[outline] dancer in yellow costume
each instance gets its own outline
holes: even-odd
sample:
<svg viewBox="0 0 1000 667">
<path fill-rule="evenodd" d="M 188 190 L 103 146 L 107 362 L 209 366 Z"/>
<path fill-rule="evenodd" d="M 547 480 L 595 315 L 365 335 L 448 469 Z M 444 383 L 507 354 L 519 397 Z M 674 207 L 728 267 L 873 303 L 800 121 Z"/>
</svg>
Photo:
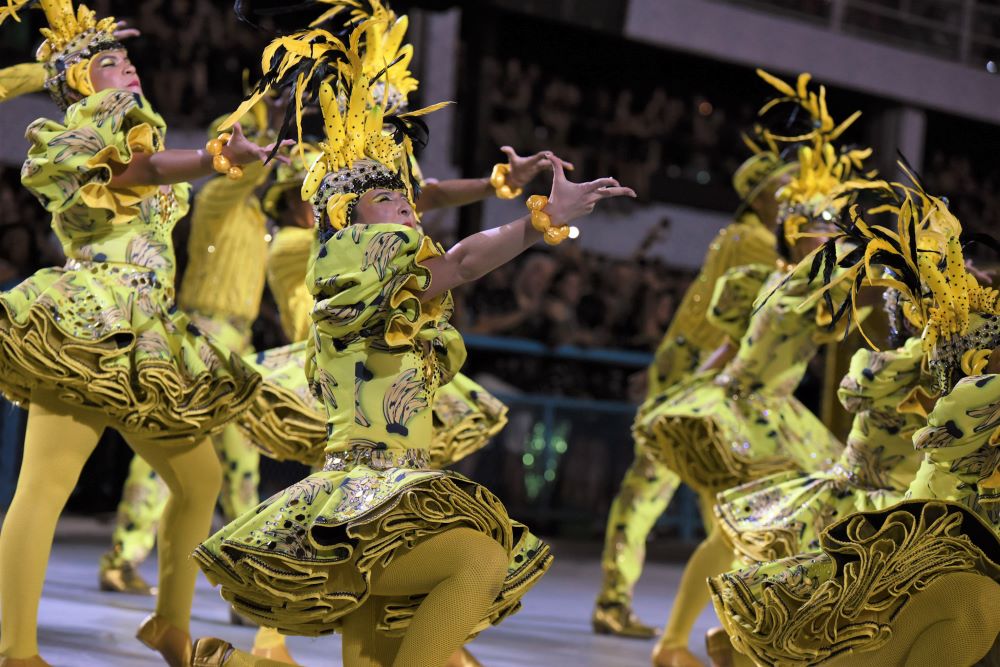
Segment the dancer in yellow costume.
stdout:
<svg viewBox="0 0 1000 667">
<path fill-rule="evenodd" d="M 305 151 L 306 160 L 293 156 L 293 165 L 278 167 L 276 180 L 264 196 L 264 206 L 275 219 L 290 222 L 276 231 L 268 256 L 268 284 L 278 306 L 283 331 L 289 339 L 301 343 L 260 353 L 254 361 L 270 381 L 283 383 L 312 406 L 317 429 L 325 428 L 326 417 L 323 405 L 310 394 L 305 376 L 306 339 L 311 321 L 313 302 L 306 279 L 315 231 L 294 222 L 311 225 L 312 214 L 310 205 L 307 218 L 296 214 L 292 203 L 278 203 L 291 197 L 298 198 L 308 165 L 320 154 L 316 151 Z M 459 372 L 452 381 L 440 388 L 433 405 L 434 433 L 430 454 L 432 466 L 441 467 L 452 465 L 486 445 L 507 424 L 507 407 L 485 389 Z M 326 437 L 314 443 L 313 451 L 319 453 Z M 319 457 L 308 456 L 303 462 L 319 462 Z"/>
<path fill-rule="evenodd" d="M 1000 595 L 1000 463 L 996 414 L 1000 398 L 1000 351 L 1000 299 L 996 290 L 981 286 L 965 267 L 960 238 L 961 227 L 942 200 L 927 195 L 921 189 L 898 185 L 883 188 L 899 218 L 898 232 L 868 223 L 868 216 L 855 214 L 845 233 L 864 245 L 864 253 L 847 278 L 898 288 L 907 296 L 909 317 L 922 328 L 923 362 L 932 373 L 941 399 L 928 402 L 927 425 L 913 436 L 913 446 L 924 458 L 903 502 L 884 509 L 854 514 L 838 521 L 821 534 L 818 552 L 805 553 L 710 579 L 714 604 L 734 645 L 745 660 L 761 665 L 973 665 L 989 652 L 1000 630 L 997 603 Z M 878 264 L 884 264 L 891 272 L 889 279 L 879 279 Z"/>
<path fill-rule="evenodd" d="M 255 360 L 271 381 L 280 381 L 313 406 L 317 428 L 325 428 L 325 407 L 310 393 L 305 373 L 306 344 L 314 301 L 306 280 L 315 235 L 312 205 L 302 201 L 300 191 L 309 167 L 321 154 L 318 149 L 311 147 L 294 154 L 290 165 L 278 167 L 276 178 L 263 197 L 264 208 L 273 219 L 286 223 L 276 231 L 268 254 L 267 271 L 268 284 L 278 306 L 283 331 L 289 339 L 303 342 L 287 347 L 261 353 Z M 458 372 L 453 380 L 439 390 L 433 402 L 433 436 L 429 454 L 429 465 L 439 468 L 446 467 L 485 446 L 507 423 L 507 407 L 474 381 Z M 264 627 L 255 638 L 253 654 L 292 662 L 281 635 Z M 462 660 L 453 664 L 479 664 L 463 652 Z M 317 442 L 316 453 L 321 452 L 322 442 Z"/>
<path fill-rule="evenodd" d="M 187 632 L 196 573 L 188 554 L 208 530 L 220 483 L 219 465 L 208 438 L 252 405 L 261 380 L 238 358 L 206 336 L 174 305 L 172 227 L 187 212 L 189 187 L 184 181 L 214 173 L 213 163 L 239 177 L 242 166 L 260 160 L 267 152 L 246 140 L 238 129 L 213 152 L 165 150 L 165 125 L 143 96 L 139 78 L 115 35 L 115 19 L 98 19 L 84 6 L 75 11 L 68 0 L 39 2 L 50 25 L 37 55 L 49 74 L 43 85 L 66 113 L 62 122 L 39 118 L 26 130 L 31 146 L 21 179 L 53 216 L 52 225 L 68 258 L 65 268 L 41 270 L 0 298 L 0 391 L 29 407 L 24 459 L 15 496 L 0 534 L 1 665 L 46 665 L 38 655 L 37 612 L 56 521 L 103 429 L 119 429 L 133 449 L 163 477 L 171 493 L 161 526 L 160 592 L 155 613 L 140 626 L 139 638 L 174 666 L 188 665 L 192 646 Z M 25 10 L 25 2 L 9 2 L 0 9 L 0 23 Z"/>
<path fill-rule="evenodd" d="M 255 190 L 266 181 L 271 169 L 261 164 L 247 166 L 243 179 L 233 180 L 221 175 L 209 181 L 195 197 L 191 233 L 188 244 L 189 261 L 178 297 L 178 303 L 196 326 L 226 348 L 242 356 L 252 351 L 251 327 L 258 314 L 264 286 L 266 261 L 270 236 Z M 135 567 L 147 558 L 155 542 L 156 528 L 167 499 L 167 488 L 142 457 L 134 457 L 125 483 L 112 538 L 112 549 L 101 558 L 99 579 L 102 590 L 148 594 L 152 591 Z M 258 503 L 259 451 L 247 442 L 236 425 L 230 424 L 211 439 L 222 462 L 224 488 L 219 500 L 228 521 L 246 512 Z M 267 110 L 263 102 L 240 120 L 244 131 L 256 143 L 268 143 Z"/>
<path fill-rule="evenodd" d="M 844 332 L 828 328 L 832 315 L 823 304 L 801 307 L 811 292 L 811 262 L 799 263 L 828 229 L 844 201 L 827 201 L 827 195 L 857 168 L 869 150 L 838 154 L 831 143 L 855 120 L 857 113 L 838 126 L 826 114 L 822 88 L 818 94 L 807 89 L 809 75 L 800 76 L 796 89 L 760 71 L 783 95 L 763 108 L 762 115 L 781 103 L 809 113 L 810 132 L 792 137 L 778 136 L 765 129 L 762 136 L 775 150 L 780 143 L 808 143 L 799 150 L 796 175 L 779 192 L 779 250 L 785 256 L 776 267 L 756 265 L 733 269 L 717 283 L 709 318 L 740 345 L 724 344 L 694 377 L 655 398 L 652 406 L 636 423 L 636 437 L 647 450 L 698 492 L 703 508 L 711 507 L 718 492 L 780 471 L 817 471 L 833 465 L 843 446 L 793 394 L 820 345 L 838 339 Z M 698 615 L 710 600 L 703 579 L 726 570 L 734 559 L 715 522 L 688 562 L 664 633 L 653 654 L 653 663 L 661 667 L 702 664 L 687 650 L 688 638 Z"/>
<path fill-rule="evenodd" d="M 778 207 L 773 193 L 794 165 L 788 165 L 773 151 L 759 150 L 734 173 L 733 185 L 744 203 L 736 220 L 719 232 L 710 245 L 699 274 L 687 292 L 656 352 L 654 363 L 647 369 L 647 398 L 637 413 L 641 417 L 661 392 L 690 376 L 723 341 L 726 334 L 708 321 L 707 313 L 716 282 L 730 269 L 746 264 L 772 264 L 777 257 L 773 231 Z M 610 507 L 602 559 L 603 578 L 592 618 L 594 632 L 639 638 L 649 638 L 655 635 L 655 629 L 642 623 L 632 609 L 633 590 L 641 574 L 648 535 L 669 504 L 680 482 L 679 477 L 637 445 L 632 462 Z"/>
<path fill-rule="evenodd" d="M 553 187 L 550 196 L 531 199 L 531 214 L 505 226 L 468 237 L 446 253 L 420 232 L 413 210 L 408 158 L 412 116 L 385 117 L 383 108 L 368 103 L 370 81 L 362 74 L 355 32 L 342 71 L 349 92 L 343 113 L 338 108 L 334 83 L 328 77 L 318 85 L 327 134 L 322 158 L 313 164 L 302 190 L 317 210 L 317 240 L 309 277 L 315 299 L 308 371 L 328 414 L 328 441 L 325 468 L 273 497 L 219 532 L 195 553 L 210 579 L 222 585 L 223 596 L 244 614 L 287 633 L 315 635 L 343 630 L 344 664 L 443 665 L 471 635 L 517 610 L 521 596 L 549 564 L 548 549 L 508 516 L 501 503 L 485 488 L 456 474 L 432 469 L 427 464 L 434 394 L 459 368 L 466 354 L 459 334 L 447 323 L 453 307 L 449 290 L 510 261 L 543 238 L 555 244 L 570 236 L 569 222 L 588 214 L 602 198 L 635 194 L 608 178 L 581 185 L 566 182 L 560 162 L 553 159 Z M 322 30 L 276 40 L 289 47 L 283 69 L 296 62 L 312 72 L 303 52 L 327 60 L 336 38 Z M 196 664 L 253 664 L 253 659 L 213 640 L 199 641 Z M 392 134 L 382 131 L 385 121 L 394 126 Z"/>
</svg>

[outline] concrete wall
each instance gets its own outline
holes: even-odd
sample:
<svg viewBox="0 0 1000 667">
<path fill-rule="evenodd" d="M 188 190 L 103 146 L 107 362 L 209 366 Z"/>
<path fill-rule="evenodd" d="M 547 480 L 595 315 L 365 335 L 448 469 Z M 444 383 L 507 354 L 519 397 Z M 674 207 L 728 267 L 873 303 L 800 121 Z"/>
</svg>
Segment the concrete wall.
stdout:
<svg viewBox="0 0 1000 667">
<path fill-rule="evenodd" d="M 720 60 L 761 67 L 784 74 L 808 71 L 818 80 L 899 101 L 905 105 L 938 110 L 988 122 L 1000 123 L 1000 79 L 986 71 L 836 32 L 784 17 L 710 0 L 630 0 L 624 32 L 628 38 L 668 48 L 705 55 Z"/>
</svg>

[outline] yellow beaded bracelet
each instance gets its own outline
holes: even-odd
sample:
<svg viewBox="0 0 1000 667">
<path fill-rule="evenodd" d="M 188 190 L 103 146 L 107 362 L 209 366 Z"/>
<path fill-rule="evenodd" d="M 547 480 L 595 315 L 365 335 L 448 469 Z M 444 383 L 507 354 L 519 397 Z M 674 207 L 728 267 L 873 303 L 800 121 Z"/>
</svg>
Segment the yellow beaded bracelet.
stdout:
<svg viewBox="0 0 1000 667">
<path fill-rule="evenodd" d="M 572 229 L 569 225 L 554 226 L 549 215 L 544 210 L 548 203 L 548 197 L 541 195 L 532 195 L 525 203 L 530 212 L 532 227 L 543 234 L 544 241 L 550 245 L 558 245 L 571 236 Z"/>
<path fill-rule="evenodd" d="M 523 188 L 512 189 L 507 183 L 507 177 L 510 171 L 510 167 L 508 164 L 498 163 L 493 168 L 490 178 L 490 184 L 494 189 L 498 198 L 503 199 L 513 199 L 521 195 L 523 191 Z"/>
<path fill-rule="evenodd" d="M 233 180 L 237 180 L 243 177 L 244 173 L 243 169 L 238 165 L 233 165 L 229 159 L 221 153 L 224 147 L 232 136 L 228 133 L 223 133 L 216 139 L 208 141 L 206 145 L 206 152 L 213 157 L 212 163 L 215 170 L 220 173 L 226 174 L 229 179 Z"/>
</svg>

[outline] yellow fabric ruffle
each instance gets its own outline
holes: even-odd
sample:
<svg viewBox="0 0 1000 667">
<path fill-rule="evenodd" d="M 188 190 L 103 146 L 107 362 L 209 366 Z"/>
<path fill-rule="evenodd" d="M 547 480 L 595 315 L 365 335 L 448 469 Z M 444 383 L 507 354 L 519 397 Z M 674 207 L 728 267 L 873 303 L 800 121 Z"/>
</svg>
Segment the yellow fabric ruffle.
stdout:
<svg viewBox="0 0 1000 667">
<path fill-rule="evenodd" d="M 172 287 L 155 279 L 155 274 L 139 266 L 107 263 L 85 269 L 49 269 L 40 271 L 0 298 L 0 387 L 8 398 L 25 404 L 34 386 L 57 390 L 63 400 L 100 410 L 108 416 L 112 426 L 125 432 L 140 431 L 148 438 L 159 438 L 180 444 L 198 440 L 220 429 L 250 405 L 262 380 L 240 359 L 202 335 L 184 314 L 172 307 Z"/>
<path fill-rule="evenodd" d="M 911 437 L 925 422 L 919 415 L 898 413 L 897 407 L 913 388 L 931 380 L 921 373 L 922 347 L 919 339 L 911 339 L 902 349 L 880 352 L 860 350 L 853 356 L 849 372 L 841 382 L 839 396 L 844 407 L 855 414 L 846 449 L 832 467 L 810 473 L 788 471 L 760 479 L 720 493 L 715 511 L 725 538 L 741 556 L 751 562 L 769 561 L 819 549 L 820 533 L 832 523 L 855 512 L 883 509 L 902 500 L 923 456 L 913 450 Z"/>
<path fill-rule="evenodd" d="M 345 472 L 319 472 L 283 491 L 209 539 L 193 554 L 211 582 L 222 585 L 222 595 L 241 615 L 286 634 L 314 636 L 336 631 L 340 619 L 365 602 L 371 570 L 389 562 L 395 549 L 412 547 L 425 537 L 453 527 L 469 527 L 489 534 L 509 552 L 511 559 L 506 584 L 477 631 L 508 616 L 520 606 L 519 599 L 551 564 L 549 549 L 508 517 L 501 503 L 487 489 L 452 473 L 394 468 L 379 471 L 360 464 Z M 389 602 L 382 629 L 395 634 L 404 632 L 420 599 L 409 597 Z"/>
<path fill-rule="evenodd" d="M 799 308 L 813 291 L 808 278 L 809 266 L 800 264 L 790 273 L 775 269 L 762 283 L 759 270 L 739 268 L 730 272 L 717 290 L 712 307 L 716 317 L 727 316 L 734 330 L 745 327 L 736 356 L 719 372 L 700 373 L 646 401 L 632 429 L 637 444 L 700 492 L 713 494 L 785 470 L 817 471 L 831 466 L 844 448 L 815 415 L 802 405 L 793 395 L 819 345 L 813 310 Z M 758 286 L 753 315 L 747 322 L 734 312 L 745 307 L 752 290 L 741 286 Z"/>
<path fill-rule="evenodd" d="M 68 109 L 63 123 L 41 118 L 27 127 L 26 138 L 33 143 L 22 171 L 22 181 L 53 215 L 57 233 L 68 234 L 73 230 L 128 223 L 139 215 L 139 204 L 157 193 L 159 186 L 109 187 L 114 171 L 130 163 L 135 152 L 152 153 L 162 150 L 165 123 L 142 96 L 128 91 L 109 89 L 85 98 Z"/>
<path fill-rule="evenodd" d="M 951 572 L 972 572 L 994 581 L 1000 580 L 1000 542 L 992 528 L 963 506 L 945 501 L 906 501 L 881 512 L 855 514 L 831 526 L 822 538 L 822 554 L 797 556 L 714 577 L 709 582 L 716 611 L 736 649 L 760 665 L 813 665 L 847 652 L 874 652 L 893 639 L 893 619 L 936 578 Z"/>
</svg>

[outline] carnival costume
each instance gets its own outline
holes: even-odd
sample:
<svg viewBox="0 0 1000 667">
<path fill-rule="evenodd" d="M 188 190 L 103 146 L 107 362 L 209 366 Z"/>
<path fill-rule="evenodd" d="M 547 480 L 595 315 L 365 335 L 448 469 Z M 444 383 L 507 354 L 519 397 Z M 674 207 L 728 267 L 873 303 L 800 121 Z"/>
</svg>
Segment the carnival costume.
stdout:
<svg viewBox="0 0 1000 667">
<path fill-rule="evenodd" d="M 507 515 L 500 501 L 482 486 L 455 474 L 429 468 L 427 447 L 432 437 L 432 407 L 436 390 L 454 376 L 466 356 L 460 335 L 448 323 L 453 304 L 449 292 L 423 302 L 419 294 L 432 283 L 425 262 L 443 251 L 418 230 L 395 224 L 356 225 L 351 218 L 356 200 L 372 189 L 389 189 L 413 197 L 409 168 L 409 124 L 424 111 L 394 117 L 370 103 L 370 85 L 358 56 L 359 27 L 346 48 L 332 35 L 319 29 L 277 39 L 265 52 L 264 64 L 277 63 L 265 83 L 291 71 L 320 72 L 319 98 L 325 124 L 324 155 L 311 166 L 301 192 L 317 208 L 317 236 L 308 281 L 315 299 L 307 371 L 328 415 L 326 461 L 323 470 L 280 492 L 209 539 L 194 554 L 210 580 L 222 586 L 222 594 L 241 614 L 288 634 L 318 635 L 343 629 L 345 661 L 362 650 L 421 657 L 415 664 L 443 663 L 467 637 L 452 637 L 456 628 L 483 629 L 517 610 L 520 598 L 550 564 L 548 548 Z M 438 610 L 428 577 L 441 581 L 460 586 L 468 606 Z M 345 88 L 344 111 L 338 109 L 335 75 L 317 65 L 335 50 L 347 57 L 339 76 Z M 506 574 L 498 590 L 485 590 L 476 580 L 488 581 L 501 553 Z M 429 640 L 419 647 L 388 639 L 408 631 L 418 631 Z M 460 565 L 451 558 L 461 552 L 466 581 L 446 575 Z M 393 123 L 394 133 L 383 132 L 383 123 Z"/>
<path fill-rule="evenodd" d="M 785 164 L 775 152 L 760 149 L 734 173 L 733 184 L 746 209 L 712 240 L 698 275 L 681 302 L 647 372 L 647 394 L 636 419 L 646 413 L 660 393 L 690 377 L 725 338 L 725 333 L 709 322 L 708 312 L 713 290 L 718 280 L 729 270 L 745 264 L 771 264 L 777 259 L 775 235 L 748 206 L 760 196 L 771 196 L 764 191 L 793 166 Z M 655 523 L 666 509 L 680 483 L 680 478 L 637 443 L 632 464 L 626 472 L 609 512 L 602 559 L 603 581 L 596 603 L 592 623 L 596 632 L 643 638 L 654 636 L 654 629 L 642 624 L 632 610 L 633 589 L 641 574 L 647 538 Z"/>
<path fill-rule="evenodd" d="M 268 284 L 278 306 L 283 331 L 293 344 L 259 353 L 247 359 L 271 384 L 283 386 L 300 401 L 291 410 L 306 439 L 289 438 L 287 424 L 270 417 L 267 424 L 253 424 L 249 430 L 280 458 L 293 459 L 311 465 L 322 465 L 326 440 L 326 410 L 310 390 L 305 372 L 308 334 L 314 302 L 307 283 L 307 272 L 315 236 L 315 230 L 286 225 L 276 232 L 268 254 Z M 463 374 L 457 373 L 453 379 L 438 390 L 433 405 L 433 436 L 429 451 L 429 462 L 432 467 L 441 468 L 452 465 L 485 446 L 507 424 L 507 407 L 485 389 Z M 299 190 L 307 174 L 307 168 L 320 154 L 315 150 L 304 151 L 305 159 L 295 155 L 291 165 L 279 167 L 276 171 L 277 178 L 264 195 L 263 204 L 273 217 L 280 216 L 278 200 L 289 189 Z"/>
<path fill-rule="evenodd" d="M 69 260 L 63 268 L 41 270 L 0 297 L 0 391 L 29 407 L 25 454 L 17 491 L 0 535 L 0 597 L 2 604 L 1 665 L 45 665 L 37 655 L 37 609 L 56 520 L 104 427 L 114 428 L 164 478 L 171 492 L 160 528 L 160 591 L 155 612 L 140 628 L 139 639 L 161 652 L 171 665 L 186 665 L 192 648 L 187 633 L 197 568 L 188 555 L 208 531 L 222 473 L 208 438 L 252 406 L 262 379 L 237 357 L 207 336 L 175 306 L 172 227 L 188 211 L 188 184 L 112 186 L 112 175 L 127 167 L 138 153 L 153 154 L 164 150 L 165 123 L 138 91 L 118 89 L 93 90 L 91 61 L 123 47 L 114 39 L 114 18 L 97 19 L 85 6 L 75 12 L 69 0 L 42 0 L 39 4 L 49 23 L 37 55 L 48 75 L 43 85 L 66 114 L 61 122 L 41 118 L 30 125 L 26 135 L 32 145 L 22 171 L 22 182 L 52 215 L 52 226 Z M 17 19 L 27 3 L 13 0 L 0 9 L 0 20 Z"/>
<path fill-rule="evenodd" d="M 716 286 L 709 318 L 733 339 L 741 341 L 734 357 L 719 370 L 704 372 L 656 397 L 653 406 L 636 422 L 636 437 L 644 447 L 697 491 L 704 507 L 711 507 L 719 492 L 772 474 L 787 471 L 817 471 L 831 466 L 844 448 L 816 417 L 792 395 L 821 345 L 842 338 L 844 330 L 828 327 L 832 315 L 824 303 L 800 307 L 811 294 L 813 267 L 807 261 L 794 266 L 781 261 L 777 266 L 745 266 L 728 272 Z M 761 71 L 761 75 L 783 94 L 763 108 L 762 114 L 783 102 L 808 112 L 815 122 L 807 135 L 784 136 L 765 129 L 762 136 L 776 149 L 781 142 L 799 146 L 797 172 L 779 193 L 781 242 L 790 249 L 800 238 L 818 234 L 838 212 L 843 200 L 828 200 L 828 195 L 859 166 L 870 151 L 836 152 L 831 143 L 858 117 L 856 113 L 838 126 L 826 113 L 823 88 L 817 93 L 808 90 L 809 75 L 801 75 L 795 89 Z M 685 654 L 689 632 L 708 599 L 703 578 L 726 570 L 734 558 L 715 524 L 689 561 L 669 621 L 656 652 L 656 664 L 669 664 L 666 653 Z M 844 255 L 852 249 L 846 245 L 835 250 Z M 677 657 L 691 665 L 693 658 Z"/>
<path fill-rule="evenodd" d="M 995 374 L 983 373 L 1000 339 L 998 292 L 980 285 L 965 267 L 960 238 L 961 227 L 942 200 L 927 195 L 918 187 L 874 184 L 891 202 L 880 210 L 896 212 L 899 233 L 867 222 L 868 215 L 855 210 L 843 231 L 863 248 L 843 278 L 857 285 L 867 283 L 899 289 L 908 299 L 907 314 L 922 331 L 923 362 L 934 377 L 934 387 L 941 395 L 911 442 L 924 459 L 902 502 L 889 507 L 845 516 L 821 533 L 817 550 L 715 577 L 710 582 L 714 604 L 735 648 L 759 665 L 849 664 L 854 665 L 971 665 L 988 653 L 1000 629 L 995 605 L 1000 591 L 1000 526 L 996 406 L 1000 403 L 1000 385 Z M 878 265 L 889 268 L 889 278 L 880 278 Z"/>
<path fill-rule="evenodd" d="M 264 286 L 266 261 L 271 236 L 255 190 L 266 181 L 272 168 L 255 163 L 244 168 L 244 178 L 234 180 L 222 175 L 213 178 L 195 195 L 192 229 L 188 242 L 188 264 L 177 299 L 178 304 L 198 329 L 229 350 L 241 356 L 252 352 L 251 327 L 258 314 Z M 166 486 L 141 457 L 133 457 L 118 508 L 111 550 L 101 558 L 100 583 L 103 590 L 149 593 L 151 589 L 137 572 L 136 566 L 147 558 L 155 543 L 156 529 L 168 495 Z M 212 439 L 223 466 L 223 491 L 219 499 L 224 515 L 230 521 L 258 504 L 259 451 L 248 443 L 236 424 L 229 424 Z M 242 130 L 257 143 L 269 142 L 267 110 L 262 102 L 241 119 Z"/>
</svg>

